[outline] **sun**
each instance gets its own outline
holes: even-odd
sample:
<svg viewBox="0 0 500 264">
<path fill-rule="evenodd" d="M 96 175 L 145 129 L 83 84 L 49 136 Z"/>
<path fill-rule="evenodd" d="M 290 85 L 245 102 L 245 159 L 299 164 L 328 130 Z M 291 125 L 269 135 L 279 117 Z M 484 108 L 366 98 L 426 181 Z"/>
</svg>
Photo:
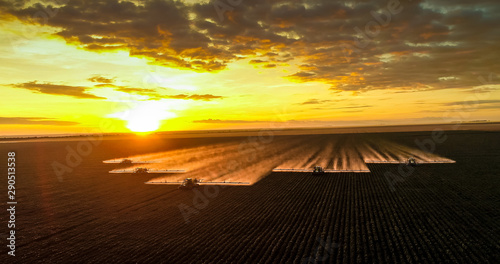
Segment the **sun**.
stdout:
<svg viewBox="0 0 500 264">
<path fill-rule="evenodd" d="M 157 101 L 141 101 L 136 103 L 135 107 L 125 111 L 108 115 L 108 117 L 118 118 L 127 121 L 126 127 L 132 132 L 141 133 L 151 132 L 155 131 L 159 129 L 163 120 L 173 118 L 178 116 L 176 114 L 167 110 L 169 107 L 165 102 Z"/>
<path fill-rule="evenodd" d="M 150 132 L 158 130 L 160 126 L 160 121 L 162 121 L 156 118 L 146 117 L 135 117 L 137 118 L 132 118 L 128 120 L 127 128 L 134 132 Z"/>
</svg>

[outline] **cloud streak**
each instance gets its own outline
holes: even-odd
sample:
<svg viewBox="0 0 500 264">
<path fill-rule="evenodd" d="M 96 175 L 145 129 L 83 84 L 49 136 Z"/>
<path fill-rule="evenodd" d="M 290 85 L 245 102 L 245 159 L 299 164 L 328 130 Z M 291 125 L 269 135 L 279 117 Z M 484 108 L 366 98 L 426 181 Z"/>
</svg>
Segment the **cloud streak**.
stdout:
<svg viewBox="0 0 500 264">
<path fill-rule="evenodd" d="M 248 123 L 269 123 L 272 121 L 257 120 L 251 121 L 253 120 L 230 120 L 212 119 L 207 119 L 203 120 L 194 120 L 193 123 L 216 123 L 214 124 L 221 123 L 231 123 L 236 124 L 241 123 L 239 124 Z"/>
<path fill-rule="evenodd" d="M 314 99 L 310 99 L 306 101 L 305 101 L 299 104 L 304 105 L 309 105 L 322 104 L 334 101 L 332 100 L 324 100 Z"/>
<path fill-rule="evenodd" d="M 39 93 L 53 95 L 58 95 L 69 96 L 81 99 L 105 99 L 105 98 L 86 93 L 90 89 L 86 87 L 63 85 L 47 83 L 38 83 L 36 80 L 31 82 L 21 83 L 17 84 L 13 84 L 14 87 L 19 88 L 30 90 Z"/>
<path fill-rule="evenodd" d="M 179 94 L 171 95 L 160 93 L 158 89 L 139 88 L 135 88 L 122 86 L 117 86 L 113 85 L 109 87 L 114 87 L 114 90 L 127 93 L 132 94 L 144 95 L 149 97 L 154 100 L 161 99 L 174 99 L 189 100 L 193 100 L 210 101 L 218 99 L 222 99 L 225 97 L 216 95 L 208 94 Z M 110 85 L 105 85 L 108 86 Z"/>
<path fill-rule="evenodd" d="M 447 106 L 459 106 L 468 105 L 468 106 L 472 105 L 476 105 L 495 104 L 500 104 L 500 100 L 469 100 L 467 101 L 459 101 L 443 103 L 442 105 Z"/>
<path fill-rule="evenodd" d="M 63 126 L 67 126 L 76 125 L 80 123 L 78 122 L 68 121 L 54 120 L 53 118 L 33 117 L 0 117 L 0 124 L 3 125 L 46 125 Z"/>
<path fill-rule="evenodd" d="M 176 95 L 165 95 L 161 97 L 165 98 L 176 99 L 191 100 L 195 100 L 210 101 L 216 99 L 220 99 L 224 98 L 223 96 L 219 96 L 210 94 L 190 94 L 192 95 L 184 94 L 178 94 Z"/>
<path fill-rule="evenodd" d="M 88 79 L 89 81 L 98 83 L 90 87 L 73 86 L 48 83 L 39 83 L 36 81 L 16 84 L 12 84 L 13 87 L 25 89 L 44 94 L 69 96 L 81 99 L 106 99 L 106 98 L 87 93 L 88 90 L 92 88 L 102 88 L 107 87 L 119 92 L 124 92 L 124 93 L 140 95 L 149 97 L 149 100 L 172 99 L 190 100 L 209 101 L 226 98 L 223 96 L 208 94 L 165 94 L 160 92 L 166 89 L 162 88 L 153 89 L 149 88 L 138 88 L 116 85 L 114 83 L 114 79 L 107 78 L 100 76 L 94 76 Z"/>
</svg>

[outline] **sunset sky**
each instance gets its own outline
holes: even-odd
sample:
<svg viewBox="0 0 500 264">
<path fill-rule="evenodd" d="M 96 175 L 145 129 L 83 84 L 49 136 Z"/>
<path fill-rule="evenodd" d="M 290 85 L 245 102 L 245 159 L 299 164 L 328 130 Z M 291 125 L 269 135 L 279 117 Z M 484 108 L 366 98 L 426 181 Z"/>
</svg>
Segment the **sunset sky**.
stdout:
<svg viewBox="0 0 500 264">
<path fill-rule="evenodd" d="M 27 135 L 101 132 L 159 131 L 213 129 L 288 127 L 320 127 L 441 123 L 478 120 L 500 121 L 500 2 L 496 0 L 472 1 L 434 1 L 400 0 L 379 1 L 285 0 L 145 1 L 90 0 L 0 1 L 0 88 L 1 94 L 0 135 Z"/>
</svg>

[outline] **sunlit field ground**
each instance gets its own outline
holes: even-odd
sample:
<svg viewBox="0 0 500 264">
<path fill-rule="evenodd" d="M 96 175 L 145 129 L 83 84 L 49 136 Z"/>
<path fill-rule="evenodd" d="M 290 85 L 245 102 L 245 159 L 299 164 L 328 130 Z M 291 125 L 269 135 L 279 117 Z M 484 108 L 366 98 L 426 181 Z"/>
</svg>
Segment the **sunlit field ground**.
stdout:
<svg viewBox="0 0 500 264">
<path fill-rule="evenodd" d="M 446 131 L 442 142 L 435 142 L 432 153 L 423 151 L 416 143 L 432 139 L 432 132 L 417 132 L 320 135 L 294 135 L 266 137 L 196 138 L 105 138 L 69 172 L 57 176 L 51 166 L 55 161 L 65 165 L 69 149 L 77 149 L 79 140 L 71 140 L 6 143 L 0 144 L 1 155 L 7 157 L 7 151 L 16 151 L 17 193 L 17 241 L 16 260 L 28 263 L 37 261 L 57 263 L 78 261 L 111 262 L 184 263 L 188 262 L 239 263 L 243 262 L 322 263 L 417 263 L 436 262 L 471 263 L 498 263 L 500 259 L 500 132 Z M 177 186 L 147 185 L 143 183 L 155 179 L 179 180 L 186 177 L 193 177 L 211 180 L 244 180 L 252 182 L 252 186 L 203 187 L 196 191 L 180 191 Z M 368 173 L 331 173 L 314 177 L 309 173 L 271 173 L 272 168 L 308 168 L 316 165 L 337 169 L 369 169 Z M 441 164 L 422 164 L 409 172 L 394 164 L 368 164 L 366 160 L 402 160 L 413 155 L 419 162 L 436 160 L 457 162 Z M 162 169 L 187 169 L 187 174 L 109 174 L 110 170 L 138 166 Z M 120 158 L 155 160 L 160 163 L 136 165 L 107 164 L 102 161 Z M 5 240 L 7 228 L 3 227 L 1 231 Z M 1 163 L 1 170 L 6 171 L 6 164 Z M 0 253 L 6 256 L 6 248 Z"/>
</svg>

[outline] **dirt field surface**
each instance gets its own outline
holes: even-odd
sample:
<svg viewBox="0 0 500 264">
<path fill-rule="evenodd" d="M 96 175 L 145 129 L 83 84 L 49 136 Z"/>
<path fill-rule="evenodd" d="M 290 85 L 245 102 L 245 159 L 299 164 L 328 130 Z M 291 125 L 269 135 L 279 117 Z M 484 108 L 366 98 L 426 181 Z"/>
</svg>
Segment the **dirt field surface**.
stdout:
<svg viewBox="0 0 500 264">
<path fill-rule="evenodd" d="M 5 160 L 0 166 L 0 170 L 6 171 L 7 152 L 16 151 L 16 258 L 8 258 L 9 263 L 71 263 L 75 262 L 116 263 L 400 263 L 500 263 L 500 132 L 463 130 L 438 133 L 426 131 L 389 133 L 294 135 L 194 138 L 145 137 L 105 138 L 101 141 L 89 141 L 85 138 L 53 141 L 30 141 L 0 144 L 0 154 Z M 186 177 L 226 180 L 250 180 L 253 186 L 202 187 L 189 191 L 181 191 L 176 186 L 148 185 L 143 183 L 155 179 L 180 179 Z M 110 174 L 109 170 L 132 167 L 128 165 L 102 163 L 103 161 L 127 157 L 142 160 L 156 160 L 160 163 L 146 164 L 152 168 L 187 169 L 186 175 Z M 370 173 L 330 173 L 314 177 L 311 173 L 270 173 L 275 167 L 293 167 L 308 168 L 317 164 L 330 168 L 368 168 Z M 457 162 L 440 164 L 420 164 L 415 167 L 393 164 L 368 164 L 367 159 L 402 160 L 411 155 L 419 161 L 440 160 Z M 7 247 L 0 247 L 0 263 L 7 263 Z M 0 183 L 3 201 L 7 201 L 7 189 L 5 180 Z M 53 165 L 66 166 L 68 171 L 55 173 Z M 0 227 L 2 240 L 6 241 L 7 226 Z M 8 214 L 3 213 L 1 218 L 4 223 Z"/>
</svg>

